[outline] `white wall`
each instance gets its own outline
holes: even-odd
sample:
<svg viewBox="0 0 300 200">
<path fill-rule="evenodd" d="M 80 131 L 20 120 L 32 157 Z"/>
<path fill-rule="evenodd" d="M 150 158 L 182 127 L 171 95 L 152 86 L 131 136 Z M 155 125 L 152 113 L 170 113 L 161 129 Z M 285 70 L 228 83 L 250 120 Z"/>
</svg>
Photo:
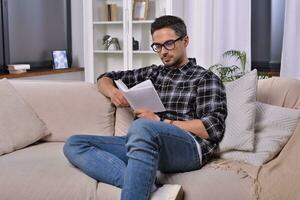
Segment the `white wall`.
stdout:
<svg viewBox="0 0 300 200">
<path fill-rule="evenodd" d="M 80 67 L 84 67 L 83 56 L 83 1 L 85 0 L 71 0 L 72 23 L 72 54 L 73 62 L 72 66 Z"/>
</svg>

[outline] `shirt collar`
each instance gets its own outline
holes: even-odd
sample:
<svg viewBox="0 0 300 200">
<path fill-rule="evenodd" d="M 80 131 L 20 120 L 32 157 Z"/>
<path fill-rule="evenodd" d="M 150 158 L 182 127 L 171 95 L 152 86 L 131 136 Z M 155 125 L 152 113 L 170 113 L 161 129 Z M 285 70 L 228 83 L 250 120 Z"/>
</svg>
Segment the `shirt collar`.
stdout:
<svg viewBox="0 0 300 200">
<path fill-rule="evenodd" d="M 193 66 L 196 65 L 196 59 L 194 58 L 189 58 L 189 62 L 178 68 L 177 68 L 180 72 L 185 73 Z"/>
</svg>

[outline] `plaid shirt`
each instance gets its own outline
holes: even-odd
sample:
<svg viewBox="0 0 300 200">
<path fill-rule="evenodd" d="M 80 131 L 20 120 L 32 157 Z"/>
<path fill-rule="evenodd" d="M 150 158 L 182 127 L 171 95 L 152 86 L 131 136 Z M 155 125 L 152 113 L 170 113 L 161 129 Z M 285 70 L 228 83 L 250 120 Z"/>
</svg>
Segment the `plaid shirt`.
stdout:
<svg viewBox="0 0 300 200">
<path fill-rule="evenodd" d="M 227 114 L 226 95 L 224 86 L 219 78 L 210 71 L 204 69 L 196 64 L 195 60 L 190 59 L 190 62 L 179 68 L 169 68 L 162 65 L 154 65 L 134 70 L 114 72 L 108 72 L 99 76 L 99 79 L 104 76 L 108 77 L 114 80 L 120 79 L 130 88 L 141 82 L 150 79 L 156 89 L 161 100 L 167 111 L 163 112 L 157 114 L 161 117 L 168 119 L 186 121 L 184 120 L 200 119 L 203 123 L 208 133 L 209 137 L 208 139 L 203 139 L 193 134 L 192 134 L 198 142 L 201 148 L 202 156 L 202 164 L 206 163 L 211 158 L 219 143 L 223 137 L 225 129 L 225 121 Z"/>
</svg>

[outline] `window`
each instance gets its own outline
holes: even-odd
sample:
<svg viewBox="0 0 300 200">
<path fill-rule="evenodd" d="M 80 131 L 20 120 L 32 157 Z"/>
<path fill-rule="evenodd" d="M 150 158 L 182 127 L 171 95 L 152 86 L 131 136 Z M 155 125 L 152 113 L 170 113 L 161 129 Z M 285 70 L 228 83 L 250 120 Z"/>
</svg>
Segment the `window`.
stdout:
<svg viewBox="0 0 300 200">
<path fill-rule="evenodd" d="M 285 0 L 252 0 L 251 3 L 251 54 L 252 64 L 251 62 L 252 69 L 256 68 L 260 72 L 267 72 L 272 74 L 270 75 L 279 75 L 280 69 L 283 37 L 284 21 Z"/>
</svg>

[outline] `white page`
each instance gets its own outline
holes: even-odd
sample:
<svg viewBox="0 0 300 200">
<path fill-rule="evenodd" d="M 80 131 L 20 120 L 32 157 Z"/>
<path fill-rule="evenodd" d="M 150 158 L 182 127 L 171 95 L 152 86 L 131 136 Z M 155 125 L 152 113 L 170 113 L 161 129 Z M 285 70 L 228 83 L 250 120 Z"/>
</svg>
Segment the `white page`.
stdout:
<svg viewBox="0 0 300 200">
<path fill-rule="evenodd" d="M 119 89 L 121 90 L 125 97 L 128 102 L 133 109 L 146 109 L 153 112 L 161 112 L 166 110 L 161 101 L 151 81 L 147 80 L 137 85 L 130 89 L 125 89 L 128 87 L 120 80 L 116 80 L 118 81 L 115 81 Z"/>
<path fill-rule="evenodd" d="M 118 79 L 120 80 L 115 81 L 116 84 L 119 89 L 123 91 L 127 91 L 128 89 L 128 87 L 124 84 L 122 80 Z"/>
<path fill-rule="evenodd" d="M 148 80 L 144 81 L 138 84 L 131 88 L 132 89 L 145 88 L 149 87 L 153 87 L 154 88 L 153 84 L 152 84 L 151 80 Z M 124 84 L 123 81 L 122 83 Z"/>
</svg>

